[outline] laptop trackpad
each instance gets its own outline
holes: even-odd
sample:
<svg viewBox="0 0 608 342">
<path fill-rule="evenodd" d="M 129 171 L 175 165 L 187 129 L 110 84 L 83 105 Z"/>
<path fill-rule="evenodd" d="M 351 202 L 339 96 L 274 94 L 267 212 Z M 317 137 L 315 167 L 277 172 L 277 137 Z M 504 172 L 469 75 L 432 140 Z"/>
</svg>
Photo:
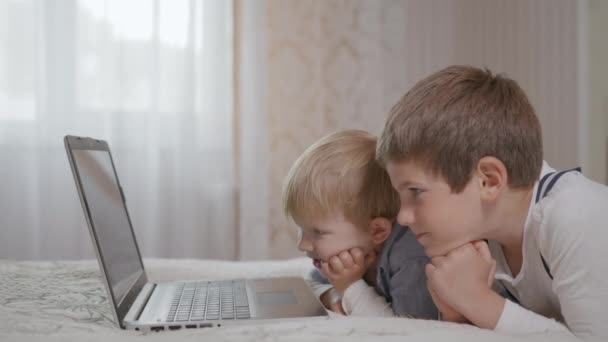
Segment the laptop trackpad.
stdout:
<svg viewBox="0 0 608 342">
<path fill-rule="evenodd" d="M 256 292 L 256 301 L 258 305 L 265 306 L 275 306 L 292 305 L 297 304 L 297 300 L 294 294 L 290 291 L 275 291 L 273 292 Z"/>
</svg>

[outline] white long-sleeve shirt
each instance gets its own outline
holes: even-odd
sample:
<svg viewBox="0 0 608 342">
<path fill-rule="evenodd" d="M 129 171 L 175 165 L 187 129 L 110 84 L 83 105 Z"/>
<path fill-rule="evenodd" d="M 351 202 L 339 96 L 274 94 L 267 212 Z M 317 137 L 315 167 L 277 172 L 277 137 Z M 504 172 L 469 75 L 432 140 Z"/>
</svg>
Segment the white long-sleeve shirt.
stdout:
<svg viewBox="0 0 608 342">
<path fill-rule="evenodd" d="M 396 316 L 391 306 L 383 296 L 378 295 L 374 288 L 368 285 L 364 280 L 361 279 L 352 284 L 346 289 L 341 303 L 344 310 L 347 314 L 355 316 L 365 316 L 369 317 L 373 316 L 384 317 L 392 317 Z"/>
<path fill-rule="evenodd" d="M 569 172 L 562 176 L 546 196 L 535 204 L 538 187 L 536 183 L 524 229 L 523 244 L 523 262 L 520 272 L 515 276 L 511 273 L 501 248 L 496 242 L 490 241 L 490 249 L 497 262 L 496 278 L 520 301 L 520 305 L 507 301 L 495 329 L 501 332 L 526 334 L 549 331 L 570 331 L 579 338 L 608 338 L 608 187 L 592 182 L 577 172 Z M 542 168 L 541 177 L 554 170 L 545 163 Z M 552 280 L 542 264 L 541 253 L 547 263 L 553 278 Z"/>
<path fill-rule="evenodd" d="M 374 288 L 369 286 L 362 278 L 348 287 L 345 291 L 344 295 L 339 299 L 346 314 L 354 316 L 364 316 L 369 317 L 373 316 L 384 317 L 392 317 L 396 316 L 391 306 L 384 297 L 378 294 Z M 327 291 L 335 291 L 332 285 L 311 277 L 307 279 L 307 281 L 317 298 Z"/>
</svg>

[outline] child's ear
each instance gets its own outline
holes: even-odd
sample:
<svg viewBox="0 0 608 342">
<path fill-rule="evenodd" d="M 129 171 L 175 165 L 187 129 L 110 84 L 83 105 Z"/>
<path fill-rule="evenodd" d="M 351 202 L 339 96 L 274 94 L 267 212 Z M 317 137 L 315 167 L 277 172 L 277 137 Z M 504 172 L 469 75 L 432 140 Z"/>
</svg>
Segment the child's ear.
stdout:
<svg viewBox="0 0 608 342">
<path fill-rule="evenodd" d="M 476 173 L 478 179 L 480 192 L 482 199 L 492 201 L 496 199 L 500 193 L 508 184 L 508 176 L 506 168 L 503 162 L 494 157 L 487 156 L 480 159 L 477 164 Z"/>
<path fill-rule="evenodd" d="M 386 241 L 390 235 L 392 230 L 392 223 L 389 219 L 382 217 L 377 217 L 372 219 L 370 223 L 370 229 L 372 241 L 373 245 L 379 245 Z"/>
</svg>

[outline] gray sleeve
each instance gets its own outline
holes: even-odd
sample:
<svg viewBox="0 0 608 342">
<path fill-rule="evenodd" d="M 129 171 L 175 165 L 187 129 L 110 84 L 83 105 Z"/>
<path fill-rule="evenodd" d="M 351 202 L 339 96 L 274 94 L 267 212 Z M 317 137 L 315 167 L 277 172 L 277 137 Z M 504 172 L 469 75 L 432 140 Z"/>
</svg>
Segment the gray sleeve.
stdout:
<svg viewBox="0 0 608 342">
<path fill-rule="evenodd" d="M 416 318 L 429 319 L 437 319 L 438 315 L 438 311 L 428 291 L 425 270 L 425 265 L 429 262 L 427 257 L 412 257 L 404 260 L 400 263 L 399 267 L 392 275 L 388 281 L 393 310 L 397 315 L 404 316 L 410 315 Z"/>
</svg>

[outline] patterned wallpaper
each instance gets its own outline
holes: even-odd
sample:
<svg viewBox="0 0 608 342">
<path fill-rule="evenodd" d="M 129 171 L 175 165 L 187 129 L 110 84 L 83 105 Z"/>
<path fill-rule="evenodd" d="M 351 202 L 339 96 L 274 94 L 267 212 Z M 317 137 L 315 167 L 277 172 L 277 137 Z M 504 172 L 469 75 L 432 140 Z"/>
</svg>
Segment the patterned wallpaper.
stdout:
<svg viewBox="0 0 608 342">
<path fill-rule="evenodd" d="M 577 163 L 577 109 L 576 3 L 566 0 L 543 0 L 539 1 L 511 0 L 400 1 L 396 0 L 369 1 L 365 0 L 268 0 L 267 5 L 268 59 L 268 100 L 271 161 L 269 180 L 271 257 L 280 258 L 300 255 L 296 248 L 295 227 L 282 216 L 280 197 L 282 182 L 292 163 L 306 147 L 327 133 L 344 128 L 362 128 L 377 134 L 381 131 L 386 113 L 405 91 L 421 78 L 450 64 L 469 64 L 488 67 L 496 72 L 504 72 L 517 80 L 528 93 L 544 125 L 545 158 L 558 167 L 567 167 Z"/>
</svg>

